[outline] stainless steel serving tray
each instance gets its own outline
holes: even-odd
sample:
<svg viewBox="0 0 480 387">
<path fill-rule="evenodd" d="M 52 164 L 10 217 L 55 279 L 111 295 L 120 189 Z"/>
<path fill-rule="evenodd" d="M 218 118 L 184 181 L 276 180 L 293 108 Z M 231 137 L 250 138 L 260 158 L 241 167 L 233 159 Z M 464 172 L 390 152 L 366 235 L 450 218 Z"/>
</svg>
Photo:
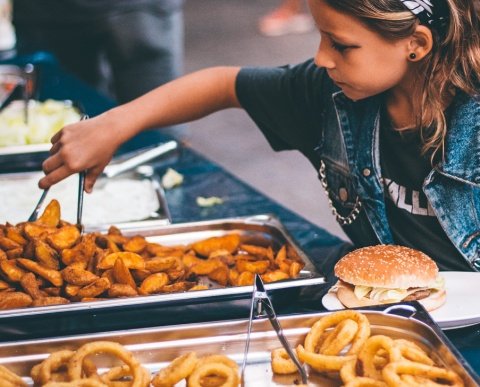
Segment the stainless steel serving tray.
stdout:
<svg viewBox="0 0 480 387">
<path fill-rule="evenodd" d="M 62 305 L 5 310 L 0 312 L 0 340 L 9 340 L 13 337 L 38 337 L 72 333 L 88 332 L 146 326 L 205 321 L 214 319 L 237 318 L 248 315 L 252 286 L 242 286 L 240 287 L 214 288 L 208 290 L 113 299 L 90 302 L 78 302 Z M 230 218 L 217 220 L 167 225 L 155 221 L 135 222 L 117 225 L 126 236 L 141 235 L 146 236 L 150 241 L 168 245 L 186 244 L 213 236 L 220 236 L 229 233 L 238 233 L 243 243 L 251 243 L 259 245 L 272 245 L 277 248 L 284 244 L 290 244 L 306 264 L 298 278 L 271 283 L 266 285 L 276 305 L 286 304 L 294 302 L 301 287 L 313 285 L 325 286 L 325 277 L 316 270 L 308 256 L 298 247 L 277 218 L 271 215 L 259 215 L 248 217 Z M 85 231 L 106 231 L 106 227 L 91 227 Z"/>
<path fill-rule="evenodd" d="M 167 215 L 169 210 L 158 174 L 147 175 L 140 175 L 134 172 L 126 172 L 119 176 L 111 178 L 100 178 L 94 191 L 91 195 L 85 195 L 84 202 L 83 220 L 86 227 L 106 227 L 112 223 L 135 221 L 152 222 L 157 226 L 161 224 L 165 225 L 170 223 Z M 37 185 L 39 179 L 44 175 L 40 172 L 0 173 L 0 224 L 8 222 L 14 224 L 21 222 L 28 218 L 36 203 L 41 192 Z M 41 210 L 53 199 L 58 199 L 62 208 L 62 219 L 74 223 L 76 219 L 77 191 L 78 178 L 73 176 L 51 188 Z M 130 190 L 124 189 L 130 183 L 134 184 Z M 129 205 L 130 210 L 124 206 Z"/>
<path fill-rule="evenodd" d="M 242 360 L 248 320 L 242 319 L 209 323 L 191 324 L 130 330 L 37 340 L 22 341 L 0 345 L 0 363 L 23 377 L 26 382 L 31 384 L 29 373 L 30 369 L 47 357 L 52 352 L 64 349 L 74 350 L 86 343 L 98 340 L 105 340 L 118 342 L 134 353 L 135 357 L 154 374 L 176 357 L 190 351 L 196 351 L 198 355 L 217 354 L 227 355 L 241 365 Z M 380 308 L 362 308 L 372 327 L 372 335 L 384 334 L 394 338 L 405 338 L 413 341 L 422 347 L 435 353 L 436 360 L 459 374 L 467 387 L 480 385 L 480 379 L 418 303 Z M 295 375 L 272 375 L 270 363 L 270 351 L 281 346 L 268 320 L 261 318 L 253 322 L 249 354 L 245 376 L 246 386 L 281 386 L 298 384 L 299 377 Z M 285 335 L 292 346 L 302 343 L 306 334 L 315 321 L 331 312 L 285 316 L 279 318 Z M 309 374 L 309 385 L 324 386 L 339 386 L 339 381 L 324 378 L 313 372 Z M 404 308 L 418 310 L 412 318 L 391 314 L 397 311 L 404 312 Z M 104 357 L 100 366 L 107 367 L 113 365 Z"/>
</svg>

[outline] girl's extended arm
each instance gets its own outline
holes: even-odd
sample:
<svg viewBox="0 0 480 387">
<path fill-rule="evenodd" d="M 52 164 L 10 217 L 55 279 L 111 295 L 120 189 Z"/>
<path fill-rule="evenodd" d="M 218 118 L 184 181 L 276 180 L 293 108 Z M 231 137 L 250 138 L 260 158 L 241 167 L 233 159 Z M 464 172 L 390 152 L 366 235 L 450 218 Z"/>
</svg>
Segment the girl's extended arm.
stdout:
<svg viewBox="0 0 480 387">
<path fill-rule="evenodd" d="M 120 145 L 145 129 L 167 126 L 195 120 L 222 109 L 240 106 L 235 93 L 235 82 L 239 69 L 234 67 L 217 67 L 199 71 L 185 76 L 164 85 L 128 103 L 112 109 L 92 119 L 66 126 L 53 137 L 50 155 L 42 164 L 46 176 L 39 181 L 40 188 L 47 188 L 74 173 L 87 169 L 85 190 L 90 193 L 96 180 Z"/>
</svg>

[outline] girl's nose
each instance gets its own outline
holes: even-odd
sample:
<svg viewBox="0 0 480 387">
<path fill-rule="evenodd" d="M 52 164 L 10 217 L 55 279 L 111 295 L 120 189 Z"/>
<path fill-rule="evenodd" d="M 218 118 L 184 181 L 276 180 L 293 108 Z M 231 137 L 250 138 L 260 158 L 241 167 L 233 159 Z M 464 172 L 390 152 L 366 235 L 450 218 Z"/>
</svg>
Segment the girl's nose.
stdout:
<svg viewBox="0 0 480 387">
<path fill-rule="evenodd" d="M 317 66 L 326 68 L 331 69 L 335 67 L 335 64 L 330 54 L 330 50 L 328 48 L 327 44 L 326 39 L 321 39 L 320 42 L 319 46 L 315 55 L 314 61 Z"/>
</svg>

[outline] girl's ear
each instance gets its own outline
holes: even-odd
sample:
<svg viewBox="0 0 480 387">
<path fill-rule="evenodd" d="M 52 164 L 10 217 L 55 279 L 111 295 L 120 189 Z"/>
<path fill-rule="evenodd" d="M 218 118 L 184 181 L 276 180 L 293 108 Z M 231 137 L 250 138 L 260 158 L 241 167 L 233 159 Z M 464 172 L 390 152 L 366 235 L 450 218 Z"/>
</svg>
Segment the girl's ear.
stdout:
<svg viewBox="0 0 480 387">
<path fill-rule="evenodd" d="M 408 44 L 408 61 L 418 61 L 422 59 L 431 52 L 433 45 L 433 38 L 431 30 L 427 27 L 422 25 L 418 25 L 415 31 L 411 37 Z"/>
</svg>

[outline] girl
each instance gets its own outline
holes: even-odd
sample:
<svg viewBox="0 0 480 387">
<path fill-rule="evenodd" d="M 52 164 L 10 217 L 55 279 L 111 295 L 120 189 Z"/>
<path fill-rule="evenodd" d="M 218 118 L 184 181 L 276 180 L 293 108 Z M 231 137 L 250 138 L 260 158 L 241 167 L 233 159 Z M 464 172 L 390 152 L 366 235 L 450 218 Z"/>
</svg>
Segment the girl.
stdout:
<svg viewBox="0 0 480 387">
<path fill-rule="evenodd" d="M 191 74 L 157 89 L 128 104 L 113 109 L 91 120 L 68 126 L 52 138 L 51 156 L 43 163 L 45 175 L 38 185 L 46 188 L 73 173 L 87 169 L 86 191 L 91 191 L 95 180 L 122 143 L 141 131 L 151 127 L 169 125 L 196 119 L 218 110 L 231 107 L 243 107 L 257 124 L 275 150 L 296 149 L 303 153 L 317 170 L 335 216 L 356 246 L 397 243 L 421 250 L 434 258 L 442 270 L 480 270 L 480 101 L 478 96 L 480 85 L 480 48 L 479 21 L 471 0 L 309 0 L 310 9 L 321 34 L 320 44 L 314 59 L 298 65 L 275 68 L 213 68 Z"/>
</svg>

